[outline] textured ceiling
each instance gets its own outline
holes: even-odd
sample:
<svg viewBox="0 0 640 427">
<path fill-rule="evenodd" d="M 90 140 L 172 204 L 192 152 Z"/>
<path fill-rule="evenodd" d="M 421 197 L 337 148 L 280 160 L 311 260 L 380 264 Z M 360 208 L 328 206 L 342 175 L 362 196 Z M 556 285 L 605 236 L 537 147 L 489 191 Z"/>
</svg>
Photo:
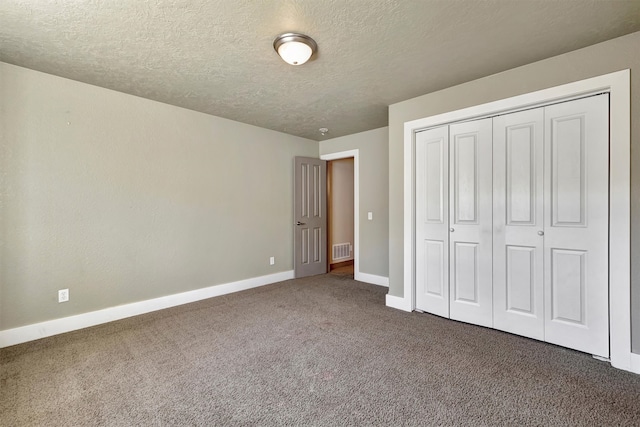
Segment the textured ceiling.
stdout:
<svg viewBox="0 0 640 427">
<path fill-rule="evenodd" d="M 102 0 L 1 0 L 0 5 L 0 60 L 5 62 L 267 128 L 317 140 L 354 133 L 387 125 L 387 105 L 420 95 L 640 30 L 640 0 L 396 0 Z M 281 61 L 271 46 L 274 38 L 282 32 L 303 32 L 315 38 L 320 50 L 311 62 L 295 68 Z M 324 138 L 317 132 L 322 126 L 331 130 Z"/>
</svg>

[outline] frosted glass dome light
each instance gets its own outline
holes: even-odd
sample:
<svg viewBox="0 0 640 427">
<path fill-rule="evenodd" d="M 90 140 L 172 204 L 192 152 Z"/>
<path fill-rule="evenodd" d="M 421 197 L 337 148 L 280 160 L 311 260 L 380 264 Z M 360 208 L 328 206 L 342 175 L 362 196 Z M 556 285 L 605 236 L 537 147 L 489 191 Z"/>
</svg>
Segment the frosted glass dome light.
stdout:
<svg viewBox="0 0 640 427">
<path fill-rule="evenodd" d="M 286 62 L 292 65 L 300 65 L 305 63 L 311 56 L 313 52 L 311 48 L 306 44 L 299 42 L 289 42 L 281 45 L 278 49 L 278 53 L 282 58 Z"/>
<path fill-rule="evenodd" d="M 315 41 L 308 36 L 296 33 L 286 33 L 277 37 L 274 41 L 273 45 L 275 50 L 284 61 L 292 65 L 301 65 L 307 62 L 317 49 L 317 45 Z"/>
</svg>

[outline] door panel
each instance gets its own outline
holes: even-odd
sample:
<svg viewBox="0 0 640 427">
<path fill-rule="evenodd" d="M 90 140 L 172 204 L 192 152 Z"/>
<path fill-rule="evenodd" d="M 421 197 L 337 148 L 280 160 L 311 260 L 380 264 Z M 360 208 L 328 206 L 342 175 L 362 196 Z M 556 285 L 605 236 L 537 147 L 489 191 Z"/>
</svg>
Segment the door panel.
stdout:
<svg viewBox="0 0 640 427">
<path fill-rule="evenodd" d="M 423 160 L 426 164 L 425 176 L 426 180 L 424 183 L 425 189 L 423 194 L 424 198 L 427 222 L 440 224 L 444 223 L 444 213 L 446 209 L 444 205 L 446 189 L 445 190 L 444 185 L 447 180 L 445 176 L 446 166 L 446 162 L 448 158 L 446 151 L 449 147 L 445 139 L 441 138 L 425 142 L 424 153 L 422 146 L 420 152 L 425 156 Z"/>
<path fill-rule="evenodd" d="M 326 273 L 327 269 L 326 250 L 326 186 L 326 162 L 320 159 L 301 157 L 296 157 L 294 163 L 295 169 L 294 182 L 294 273 L 296 278 Z"/>
<path fill-rule="evenodd" d="M 551 249 L 551 281 L 550 285 L 551 293 L 551 320 L 556 321 L 570 322 L 578 325 L 585 326 L 586 279 L 585 275 L 586 265 L 586 257 L 587 253 L 583 251 Z"/>
<path fill-rule="evenodd" d="M 531 225 L 535 223 L 536 215 L 536 193 L 537 186 L 536 177 L 543 175 L 537 172 L 536 166 L 541 166 L 541 159 L 536 158 L 536 149 L 540 150 L 541 146 L 534 136 L 542 137 L 541 127 L 535 127 L 543 121 L 541 116 L 539 121 L 504 127 L 505 134 L 506 168 L 506 208 L 507 217 L 506 224 L 511 225 Z M 528 117 L 510 117 L 502 120 L 522 120 Z M 536 116 L 535 112 L 527 112 L 526 116 Z M 497 120 L 500 127 L 497 131 L 504 129 Z M 532 117 L 535 121 L 538 117 Z"/>
<path fill-rule="evenodd" d="M 453 162 L 454 166 L 453 170 L 455 174 L 453 181 L 455 223 L 477 224 L 478 181 L 478 140 L 479 136 L 477 132 L 459 135 L 454 140 L 454 157 Z"/>
<path fill-rule="evenodd" d="M 492 119 L 483 119 L 449 126 L 449 139 L 451 143 L 450 161 L 451 197 L 449 227 L 450 276 L 453 290 L 450 295 L 450 318 L 489 327 L 493 326 L 492 311 L 492 157 Z"/>
<path fill-rule="evenodd" d="M 309 228 L 300 229 L 302 242 L 301 245 L 301 255 L 300 260 L 303 265 L 309 264 L 309 246 L 310 248 L 309 241 L 310 241 L 309 236 Z"/>
<path fill-rule="evenodd" d="M 545 256 L 545 341 L 604 357 L 609 356 L 608 327 L 608 161 L 609 157 L 608 130 L 608 94 L 592 97 L 545 107 L 545 220 L 546 224 L 544 252 Z"/>
<path fill-rule="evenodd" d="M 543 236 L 539 235 L 544 229 L 543 219 L 544 137 L 544 110 L 541 108 L 494 117 L 493 207 L 494 211 L 493 238 L 494 328 L 540 340 L 544 340 L 544 304 L 543 300 L 544 278 Z"/>
<path fill-rule="evenodd" d="M 453 274 L 454 280 L 454 301 L 479 305 L 478 296 L 479 275 L 478 268 L 478 244 L 474 243 L 466 243 L 454 242 L 453 259 L 454 270 Z"/>
<path fill-rule="evenodd" d="M 535 295 L 536 291 L 535 258 L 535 252 L 536 248 L 530 247 L 506 246 L 507 257 L 506 262 L 506 311 L 529 315 L 535 315 L 536 302 Z"/>
<path fill-rule="evenodd" d="M 437 315 L 449 317 L 449 310 L 448 213 L 448 193 L 449 189 L 448 168 L 448 126 L 423 131 L 416 134 L 416 308 Z"/>
<path fill-rule="evenodd" d="M 426 293 L 442 298 L 445 293 L 445 287 L 449 285 L 444 283 L 443 278 L 445 275 L 445 269 L 446 261 L 445 254 L 443 249 L 445 245 L 442 241 L 425 240 L 425 263 L 426 267 L 425 288 Z"/>
<path fill-rule="evenodd" d="M 586 215 L 585 211 L 586 191 L 586 166 L 585 162 L 586 146 L 586 136 L 584 129 L 586 117 L 582 114 L 552 119 L 551 150 L 552 222 L 553 226 L 575 226 L 584 227 Z"/>
</svg>

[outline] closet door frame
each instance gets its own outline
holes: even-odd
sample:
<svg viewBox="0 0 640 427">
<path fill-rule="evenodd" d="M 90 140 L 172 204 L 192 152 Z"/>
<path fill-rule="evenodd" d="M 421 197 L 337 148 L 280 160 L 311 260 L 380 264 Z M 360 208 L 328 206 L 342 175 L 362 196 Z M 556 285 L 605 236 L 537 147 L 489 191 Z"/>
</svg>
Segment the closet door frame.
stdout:
<svg viewBox="0 0 640 427">
<path fill-rule="evenodd" d="M 459 121 L 488 117 L 507 112 L 522 110 L 595 94 L 608 92 L 610 96 L 610 197 L 609 272 L 610 304 L 609 308 L 611 364 L 617 368 L 640 373 L 640 355 L 631 354 L 630 243 L 630 127 L 631 123 L 630 100 L 630 69 L 609 74 L 459 110 L 404 123 L 404 243 L 403 296 L 396 296 L 391 293 L 386 296 L 386 306 L 412 312 L 415 307 L 415 192 L 414 188 L 415 132 L 432 127 L 444 125 Z"/>
</svg>

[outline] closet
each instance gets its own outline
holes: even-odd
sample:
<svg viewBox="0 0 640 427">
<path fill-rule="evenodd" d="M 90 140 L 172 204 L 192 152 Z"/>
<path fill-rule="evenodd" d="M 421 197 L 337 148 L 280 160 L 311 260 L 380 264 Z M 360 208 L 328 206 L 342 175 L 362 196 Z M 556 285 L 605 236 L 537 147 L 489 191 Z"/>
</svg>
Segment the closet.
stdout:
<svg viewBox="0 0 640 427">
<path fill-rule="evenodd" d="M 609 355 L 608 269 L 609 183 L 609 139 L 608 94 L 603 94 L 551 105 L 419 131 L 415 136 L 416 308 L 440 316 L 510 332 L 605 357 Z"/>
</svg>

